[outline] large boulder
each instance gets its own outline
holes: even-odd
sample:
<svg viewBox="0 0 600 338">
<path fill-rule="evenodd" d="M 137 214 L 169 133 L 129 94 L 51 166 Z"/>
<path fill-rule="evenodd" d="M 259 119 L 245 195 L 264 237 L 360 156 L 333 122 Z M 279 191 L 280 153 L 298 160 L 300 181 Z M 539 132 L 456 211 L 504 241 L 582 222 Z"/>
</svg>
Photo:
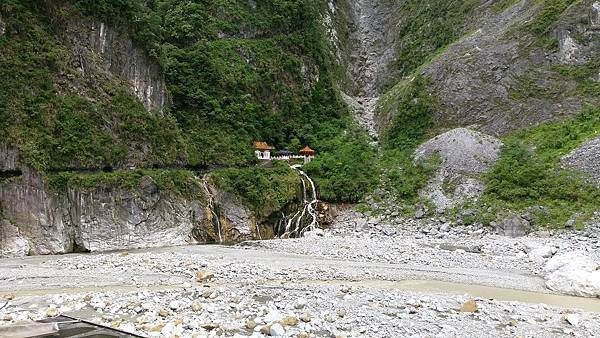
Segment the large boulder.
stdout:
<svg viewBox="0 0 600 338">
<path fill-rule="evenodd" d="M 551 290 L 571 295 L 586 297 L 600 297 L 600 262 L 593 259 L 583 251 L 572 251 L 556 255 L 548 261 L 545 267 L 545 272 L 546 286 Z"/>
<path fill-rule="evenodd" d="M 590 175 L 595 180 L 596 184 L 600 185 L 600 137 L 597 138 L 585 143 L 572 151 L 561 159 L 561 163 L 566 167 L 578 170 Z"/>
<path fill-rule="evenodd" d="M 531 230 L 531 225 L 529 221 L 525 218 L 519 215 L 511 214 L 500 222 L 496 222 L 496 230 L 502 235 L 514 238 L 524 236 Z"/>
<path fill-rule="evenodd" d="M 425 188 L 421 191 L 420 195 L 431 200 L 435 205 L 438 211 L 442 211 L 479 196 L 483 193 L 484 186 L 477 176 L 488 171 L 498 159 L 502 145 L 501 141 L 491 136 L 465 128 L 457 128 L 437 136 L 419 146 L 415 153 L 414 158 L 416 162 L 431 161 L 439 157 L 440 162 L 434 176 Z"/>
</svg>

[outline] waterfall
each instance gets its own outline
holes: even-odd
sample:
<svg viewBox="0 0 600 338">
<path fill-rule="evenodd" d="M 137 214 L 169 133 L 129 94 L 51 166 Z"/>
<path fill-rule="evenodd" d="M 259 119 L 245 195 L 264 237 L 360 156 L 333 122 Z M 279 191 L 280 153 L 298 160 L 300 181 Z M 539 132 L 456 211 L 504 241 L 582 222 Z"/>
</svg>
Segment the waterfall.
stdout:
<svg viewBox="0 0 600 338">
<path fill-rule="evenodd" d="M 208 197 L 208 207 L 216 221 L 219 243 L 223 242 L 222 238 L 221 227 L 220 219 L 215 209 L 214 200 L 212 193 L 208 187 L 206 177 L 203 182 L 203 185 Z"/>
<path fill-rule="evenodd" d="M 314 181 L 303 171 L 300 169 L 302 165 L 294 165 L 290 167 L 299 173 L 302 186 L 302 190 L 303 196 L 302 201 L 302 205 L 289 219 L 284 215 L 278 226 L 278 233 L 281 233 L 280 237 L 286 238 L 293 237 L 302 237 L 306 232 L 316 230 L 318 227 L 318 220 L 316 208 L 318 203 L 316 188 Z M 281 230 L 281 224 L 285 224 L 285 228 L 282 234 Z M 309 191 L 310 189 L 310 200 L 309 197 Z M 310 222 L 307 224 L 302 222 Z"/>
</svg>

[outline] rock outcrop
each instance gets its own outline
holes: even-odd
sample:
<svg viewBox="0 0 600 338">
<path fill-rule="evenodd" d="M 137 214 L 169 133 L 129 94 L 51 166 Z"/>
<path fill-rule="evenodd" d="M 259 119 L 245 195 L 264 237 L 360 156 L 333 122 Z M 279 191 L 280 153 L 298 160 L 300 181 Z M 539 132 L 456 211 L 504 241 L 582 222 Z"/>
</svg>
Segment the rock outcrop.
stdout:
<svg viewBox="0 0 600 338">
<path fill-rule="evenodd" d="M 563 166 L 581 171 L 591 176 L 595 180 L 596 184 L 600 185 L 600 136 L 594 139 L 585 143 L 572 151 L 561 159 L 561 163 Z"/>
<path fill-rule="evenodd" d="M 575 89 L 578 84 L 571 79 L 558 76 L 553 67 L 558 65 L 579 66 L 587 65 L 600 50 L 600 33 L 597 22 L 599 2 L 586 0 L 575 4 L 566 10 L 549 33 L 558 44 L 557 48 L 541 48 L 529 30 L 514 30 L 539 15 L 539 8 L 534 1 L 521 1 L 499 15 L 486 18 L 477 30 L 452 45 L 422 72 L 433 80 L 436 94 L 440 98 L 441 106 L 437 118 L 442 121 L 451 121 L 464 125 L 478 124 L 483 132 L 494 135 L 498 135 L 577 113 L 587 103 L 597 102 L 597 97 L 579 92 Z M 531 90 L 531 94 L 521 97 L 517 93 Z"/>
<path fill-rule="evenodd" d="M 546 286 L 551 290 L 566 294 L 584 297 L 600 297 L 600 262 L 592 260 L 585 252 L 579 251 L 572 251 L 556 255 L 548 261 L 545 267 L 545 272 Z"/>
<path fill-rule="evenodd" d="M 173 245 L 179 245 L 196 241 L 191 236 L 193 228 L 199 227 L 204 217 L 204 210 L 198 201 L 184 199 L 168 193 L 160 191 L 150 177 L 143 178 L 138 189 L 133 190 L 99 186 L 92 189 L 76 189 L 70 188 L 64 193 L 52 191 L 40 175 L 27 169 L 21 177 L 12 179 L 0 186 L 0 201 L 2 205 L 3 215 L 1 247 L 3 255 L 42 254 L 64 253 L 78 251 L 97 251 Z"/>
<path fill-rule="evenodd" d="M 0 36 L 4 35 L 5 33 L 6 27 L 4 26 L 6 26 L 2 19 L 2 17 L 0 14 Z"/>
<path fill-rule="evenodd" d="M 552 22 L 543 22 L 549 26 L 542 32 L 534 32 L 529 25 L 540 20 L 543 6 L 537 1 L 521 0 L 499 13 L 493 8 L 497 2 L 490 1 L 482 2 L 468 22 L 468 33 L 441 50 L 430 61 L 424 60 L 418 74 L 432 81 L 427 90 L 438 102 L 434 119 L 440 128 L 449 123 L 456 126 L 472 126 L 482 132 L 496 136 L 576 114 L 586 105 L 597 105 L 600 101 L 596 92 L 581 90 L 581 79 L 571 75 L 577 72 L 586 73 L 585 80 L 600 81 L 596 65 L 600 48 L 600 1 L 591 0 L 579 1 L 568 7 Z M 393 103 L 377 106 L 377 128 L 384 131 L 397 112 Z M 395 101 L 398 91 L 390 90 L 381 94 L 386 103 Z M 398 79 L 397 87 L 409 83 L 408 79 Z"/>
<path fill-rule="evenodd" d="M 92 81 L 108 81 L 112 78 L 116 77 L 127 82 L 133 92 L 149 111 L 161 111 L 168 103 L 168 99 L 163 70 L 158 63 L 147 55 L 144 50 L 136 45 L 127 33 L 105 24 L 88 18 L 89 19 L 75 20 L 65 27 L 62 36 L 68 46 L 72 49 L 74 56 L 74 68 L 78 69 L 87 78 Z"/>
<path fill-rule="evenodd" d="M 330 34 L 330 38 L 337 49 L 346 49 L 340 52 L 347 53 L 340 57 L 338 61 L 345 65 L 347 82 L 342 86 L 342 96 L 354 114 L 357 122 L 367 130 L 373 138 L 378 139 L 375 118 L 375 111 L 379 95 L 387 79 L 389 65 L 394 59 L 396 49 L 395 42 L 397 31 L 393 15 L 398 4 L 384 0 L 359 0 L 346 3 L 335 1 L 329 7 L 332 16 L 348 15 L 345 29 L 350 31 L 346 41 L 340 42 L 337 34 Z M 343 11 L 345 4 L 348 12 Z M 336 6 L 340 8 L 336 10 Z"/>
<path fill-rule="evenodd" d="M 17 173 L 10 176 L 0 174 L 0 256 L 13 256 L 67 253 L 81 251 L 98 251 L 179 245 L 201 242 L 218 242 L 211 211 L 206 204 L 207 196 L 199 199 L 183 197 L 168 191 L 162 191 L 152 177 L 144 176 L 139 181 L 139 185 L 134 189 L 114 187 L 101 184 L 93 188 L 69 188 L 65 191 L 52 190 L 42 176 L 22 163 L 17 150 L 3 144 L 0 148 L 0 173 Z M 218 213 L 222 226 L 222 241 L 229 242 L 272 237 L 274 232 L 264 225 L 257 229 L 257 222 L 252 212 L 235 196 L 212 187 L 211 191 L 218 206 Z M 202 191 L 199 182 L 198 191 Z"/>
<path fill-rule="evenodd" d="M 273 230 L 269 231 L 259 224 L 254 214 L 244 206 L 243 202 L 236 196 L 230 193 L 217 188 L 212 184 L 206 186 L 207 199 L 212 198 L 212 206 L 215 210 L 210 210 L 211 204 L 207 203 L 204 207 L 206 216 L 198 239 L 203 242 L 219 242 L 219 231 L 224 242 L 235 242 L 250 239 L 272 238 Z M 210 178 L 206 177 L 204 179 L 210 181 Z M 215 218 L 218 217 L 218 222 Z"/>
<path fill-rule="evenodd" d="M 423 161 L 435 161 L 438 156 L 440 162 L 434 176 L 427 186 L 421 191 L 420 195 L 431 200 L 436 205 L 438 212 L 455 206 L 467 200 L 480 196 L 483 192 L 484 186 L 477 176 L 488 171 L 498 158 L 502 145 L 501 141 L 493 137 L 465 128 L 458 128 L 437 136 L 419 146 L 415 153 L 414 159 L 418 162 Z"/>
</svg>

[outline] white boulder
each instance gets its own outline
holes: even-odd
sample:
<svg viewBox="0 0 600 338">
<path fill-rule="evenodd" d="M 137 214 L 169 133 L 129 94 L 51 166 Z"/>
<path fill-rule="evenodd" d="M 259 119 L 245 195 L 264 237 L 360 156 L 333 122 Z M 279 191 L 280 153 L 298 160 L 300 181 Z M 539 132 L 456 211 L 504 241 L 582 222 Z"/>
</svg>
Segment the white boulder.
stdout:
<svg viewBox="0 0 600 338">
<path fill-rule="evenodd" d="M 547 259 L 552 257 L 556 252 L 557 251 L 555 247 L 546 245 L 547 246 L 542 246 L 534 247 L 529 250 L 528 255 L 529 259 L 534 262 L 538 262 L 542 263 Z"/>
<path fill-rule="evenodd" d="M 551 290 L 571 295 L 586 297 L 600 297 L 600 262 L 595 261 L 584 252 L 580 251 L 572 251 L 556 255 L 547 262 L 545 268 L 545 272 L 546 286 Z"/>
</svg>

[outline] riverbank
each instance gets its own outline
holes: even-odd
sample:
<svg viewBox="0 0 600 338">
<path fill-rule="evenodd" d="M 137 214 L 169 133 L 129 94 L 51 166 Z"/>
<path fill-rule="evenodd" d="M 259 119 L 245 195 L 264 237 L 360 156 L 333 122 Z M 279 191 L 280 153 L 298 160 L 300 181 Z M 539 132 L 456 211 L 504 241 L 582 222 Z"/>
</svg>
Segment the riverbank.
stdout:
<svg viewBox="0 0 600 338">
<path fill-rule="evenodd" d="M 350 222 L 346 222 L 343 215 L 323 237 L 249 242 L 236 246 L 189 246 L 97 254 L 73 254 L 61 256 L 42 256 L 0 260 L 0 296 L 11 299 L 0 313 L 0 325 L 64 313 L 153 337 L 212 337 L 217 335 L 242 337 L 280 334 L 290 337 L 452 337 L 465 335 L 480 337 L 515 337 L 600 336 L 600 300 L 559 296 L 546 288 L 541 271 L 548 258 L 530 256 L 532 247 L 549 246 L 560 252 L 574 245 L 593 248 L 598 239 L 577 233 L 544 233 L 512 239 L 466 227 L 443 229 L 444 236 L 431 233 L 439 225 L 431 221 L 417 232 L 408 219 L 405 224 L 376 224 L 352 214 Z"/>
</svg>

